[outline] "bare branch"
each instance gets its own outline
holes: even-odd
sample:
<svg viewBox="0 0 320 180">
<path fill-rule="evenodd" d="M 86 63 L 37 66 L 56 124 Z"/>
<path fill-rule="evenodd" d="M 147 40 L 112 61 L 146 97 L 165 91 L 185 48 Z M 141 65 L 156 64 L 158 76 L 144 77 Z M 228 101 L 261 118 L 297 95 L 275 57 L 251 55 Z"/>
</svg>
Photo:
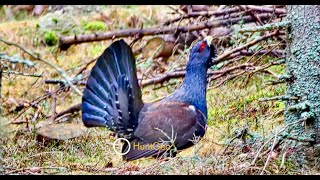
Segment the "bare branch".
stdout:
<svg viewBox="0 0 320 180">
<path fill-rule="evenodd" d="M 29 60 L 21 59 L 15 56 L 11 57 L 6 55 L 2 53 L 0 53 L 0 59 L 5 60 L 11 63 L 21 63 L 25 64 L 29 67 L 34 67 L 36 64 L 33 62 Z M 1 37 L 0 39 L 1 41 Z"/>
<path fill-rule="evenodd" d="M 287 21 L 282 21 L 280 22 L 274 23 L 270 23 L 262 26 L 258 26 L 245 28 L 239 30 L 239 32 L 251 32 L 264 31 L 268 31 L 276 29 L 287 28 L 289 24 Z"/>
<path fill-rule="evenodd" d="M 278 131 L 276 131 L 274 136 L 274 140 L 272 145 L 268 156 L 265 164 L 260 174 L 261 175 L 263 175 L 266 168 L 270 160 L 271 156 L 272 153 L 278 139 Z"/>
<path fill-rule="evenodd" d="M 56 118 L 58 118 L 66 114 L 70 114 L 69 113 L 71 114 L 77 112 L 81 110 L 81 103 L 77 103 L 79 104 L 76 104 L 67 109 L 60 112 L 56 115 Z"/>
<path fill-rule="evenodd" d="M 248 16 L 239 17 L 222 20 L 202 22 L 198 24 L 186 26 L 178 26 L 154 28 L 142 29 L 127 29 L 116 31 L 103 33 L 99 33 L 70 36 L 60 37 L 59 40 L 59 47 L 64 50 L 69 48 L 73 44 L 77 44 L 87 42 L 99 41 L 104 40 L 125 37 L 129 37 L 138 35 L 141 36 L 145 36 L 161 34 L 166 34 L 175 32 L 180 32 L 184 33 L 194 31 L 210 28 L 217 27 L 225 25 L 234 24 L 240 21 L 247 22 L 251 22 L 256 20 L 253 17 L 248 15 Z M 272 17 L 272 14 L 265 14 L 267 13 L 259 15 L 261 19 L 268 19 Z"/>
<path fill-rule="evenodd" d="M 257 38 L 245 44 L 244 45 L 231 50 L 231 51 L 228 52 L 221 55 L 215 60 L 214 64 L 218 64 L 220 62 L 225 61 L 228 56 L 232 55 L 232 54 L 242 50 L 248 47 L 252 46 L 257 43 L 261 41 L 274 36 L 278 34 L 278 31 L 274 31 L 274 32 L 266 34 L 263 36 Z"/>
<path fill-rule="evenodd" d="M 277 14 L 286 14 L 286 10 L 283 8 L 277 8 L 267 7 L 252 5 L 246 5 L 246 8 L 257 11 L 262 12 L 267 12 L 271 13 L 273 12 Z"/>
<path fill-rule="evenodd" d="M 53 122 L 54 122 L 54 121 L 56 117 L 56 100 L 57 96 L 55 95 L 57 95 L 55 90 L 54 89 L 51 93 L 51 97 L 52 101 L 51 106 L 52 104 L 51 111 L 51 116 L 50 121 Z"/>
<path fill-rule="evenodd" d="M 35 54 L 29 50 L 18 44 L 11 42 L 7 41 L 0 37 L 0 41 L 1 41 L 8 45 L 12 45 L 19 48 L 20 49 L 28 54 L 35 59 L 45 63 L 46 64 L 47 64 L 57 71 L 67 82 L 70 86 L 78 95 L 82 96 L 82 94 L 78 88 L 73 85 L 70 81 L 68 76 L 67 76 L 66 72 L 54 64 L 45 59 L 41 58 L 39 54 Z"/>
<path fill-rule="evenodd" d="M 274 96 L 276 97 L 265 98 L 261 98 L 258 100 L 262 102 L 263 101 L 274 101 L 272 100 L 282 101 L 297 100 L 300 98 L 293 96 L 292 97 L 288 96 Z"/>
<path fill-rule="evenodd" d="M 28 74 L 21 72 L 19 72 L 10 70 L 8 71 L 3 71 L 3 73 L 12 74 L 24 76 L 35 77 L 42 77 L 42 74 Z"/>
<path fill-rule="evenodd" d="M 202 16 L 206 17 L 213 16 L 217 16 L 228 15 L 232 13 L 239 12 L 241 11 L 241 9 L 237 7 L 233 8 L 223 9 L 212 11 L 206 11 L 192 12 L 176 18 L 169 20 L 162 24 L 165 25 L 165 26 L 178 21 L 181 19 L 185 19 L 189 18 Z M 247 9 L 267 13 L 285 14 L 286 12 L 284 8 L 274 8 L 255 6 L 246 6 Z"/>
</svg>

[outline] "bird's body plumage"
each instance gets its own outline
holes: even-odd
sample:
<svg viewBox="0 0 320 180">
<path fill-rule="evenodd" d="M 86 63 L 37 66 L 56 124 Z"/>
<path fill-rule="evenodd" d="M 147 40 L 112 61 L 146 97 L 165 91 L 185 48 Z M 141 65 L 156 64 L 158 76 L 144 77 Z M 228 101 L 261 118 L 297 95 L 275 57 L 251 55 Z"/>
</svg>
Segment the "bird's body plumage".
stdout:
<svg viewBox="0 0 320 180">
<path fill-rule="evenodd" d="M 125 154 L 123 158 L 132 160 L 140 158 L 144 153 L 150 153 L 149 157 L 150 156 L 160 156 L 164 153 L 173 153 L 166 149 L 157 151 L 161 147 L 172 146 L 173 150 L 174 149 L 180 150 L 192 146 L 195 141 L 196 141 L 196 137 L 201 137 L 205 134 L 206 119 L 205 115 L 199 110 L 189 103 L 172 101 L 165 102 L 160 102 L 147 106 L 141 110 L 140 115 L 139 124 L 136 129 L 134 135 L 137 139 L 131 143 L 131 151 L 127 154 Z M 150 147 L 154 145 L 155 141 L 160 147 L 157 148 L 146 148 L 142 150 L 138 144 L 142 144 L 146 147 Z"/>
<path fill-rule="evenodd" d="M 104 52 L 98 59 L 90 74 L 84 93 L 82 101 L 82 116 L 84 124 L 88 127 L 105 126 L 116 133 L 121 137 L 128 139 L 131 145 L 124 144 L 123 149 L 124 153 L 130 148 L 127 154 L 122 155 L 125 160 L 133 160 L 145 157 L 158 157 L 172 155 L 174 156 L 177 152 L 171 150 L 181 150 L 190 147 L 205 134 L 207 117 L 206 94 L 206 82 L 207 70 L 210 65 L 212 60 L 207 58 L 214 58 L 215 52 L 209 47 L 202 44 L 198 44 L 191 50 L 189 61 L 187 65 L 186 76 L 181 86 L 173 93 L 159 102 L 148 104 L 143 103 L 141 96 L 141 90 L 138 84 L 136 70 L 135 59 L 129 46 L 122 39 L 115 42 L 108 48 Z M 162 147 L 170 147 L 169 149 Z"/>
</svg>

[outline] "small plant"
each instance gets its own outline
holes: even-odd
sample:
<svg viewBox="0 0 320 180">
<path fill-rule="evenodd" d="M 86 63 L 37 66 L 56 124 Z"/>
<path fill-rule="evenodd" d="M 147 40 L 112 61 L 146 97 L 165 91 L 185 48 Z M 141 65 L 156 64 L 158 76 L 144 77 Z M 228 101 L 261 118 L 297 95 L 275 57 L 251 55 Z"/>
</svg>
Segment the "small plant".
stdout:
<svg viewBox="0 0 320 180">
<path fill-rule="evenodd" d="M 56 45 L 58 41 L 58 38 L 55 32 L 51 31 L 46 31 L 44 34 L 45 43 L 50 46 Z"/>
<path fill-rule="evenodd" d="M 95 31 L 104 31 L 106 30 L 106 26 L 103 22 L 99 21 L 92 21 L 94 22 L 89 22 L 84 25 L 84 29 L 86 30 Z"/>
</svg>

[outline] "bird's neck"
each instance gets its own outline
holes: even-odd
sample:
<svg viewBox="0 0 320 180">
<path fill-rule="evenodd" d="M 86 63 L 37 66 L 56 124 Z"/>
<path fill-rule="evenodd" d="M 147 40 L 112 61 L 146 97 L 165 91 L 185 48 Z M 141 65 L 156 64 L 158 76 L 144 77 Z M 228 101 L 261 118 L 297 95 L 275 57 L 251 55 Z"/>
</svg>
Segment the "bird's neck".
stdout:
<svg viewBox="0 0 320 180">
<path fill-rule="evenodd" d="M 180 87 L 171 95 L 166 99 L 186 102 L 193 105 L 198 108 L 201 112 L 207 116 L 206 94 L 207 74 L 207 69 L 205 66 L 195 65 L 188 65 L 186 71 L 185 79 L 184 80 Z"/>
</svg>

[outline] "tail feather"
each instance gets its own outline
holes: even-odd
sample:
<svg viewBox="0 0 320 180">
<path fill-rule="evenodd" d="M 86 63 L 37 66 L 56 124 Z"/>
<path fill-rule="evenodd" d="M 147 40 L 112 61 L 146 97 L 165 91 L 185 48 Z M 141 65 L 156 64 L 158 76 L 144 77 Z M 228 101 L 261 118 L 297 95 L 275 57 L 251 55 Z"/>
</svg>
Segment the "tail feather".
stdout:
<svg viewBox="0 0 320 180">
<path fill-rule="evenodd" d="M 135 61 L 131 48 L 122 40 L 120 40 L 113 43 L 108 47 L 98 59 L 96 63 L 92 69 L 83 94 L 82 103 L 82 118 L 85 125 L 89 127 L 105 126 L 114 131 L 122 137 L 129 138 L 133 136 L 133 130 L 136 126 L 138 122 L 138 115 L 143 105 L 141 97 L 141 90 L 138 84 Z"/>
</svg>

